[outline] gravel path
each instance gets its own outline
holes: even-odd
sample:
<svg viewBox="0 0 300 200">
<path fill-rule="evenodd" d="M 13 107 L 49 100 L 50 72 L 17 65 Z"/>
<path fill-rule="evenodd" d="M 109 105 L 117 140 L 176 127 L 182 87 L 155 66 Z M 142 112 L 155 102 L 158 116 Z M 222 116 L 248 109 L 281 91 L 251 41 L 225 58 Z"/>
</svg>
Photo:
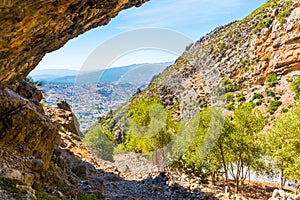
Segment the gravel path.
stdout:
<svg viewBox="0 0 300 200">
<path fill-rule="evenodd" d="M 172 180 L 169 179 L 171 173 L 162 172 L 162 167 L 157 166 L 139 154 L 131 153 L 127 153 L 114 156 L 114 162 L 102 161 L 102 164 L 109 170 L 115 171 L 116 177 L 112 175 L 104 177 L 104 189 L 106 198 L 110 200 L 121 199 L 128 199 L 137 200 L 141 199 L 145 200 L 172 199 L 215 199 L 211 191 L 202 187 L 199 180 L 190 180 L 186 175 L 172 174 Z"/>
</svg>

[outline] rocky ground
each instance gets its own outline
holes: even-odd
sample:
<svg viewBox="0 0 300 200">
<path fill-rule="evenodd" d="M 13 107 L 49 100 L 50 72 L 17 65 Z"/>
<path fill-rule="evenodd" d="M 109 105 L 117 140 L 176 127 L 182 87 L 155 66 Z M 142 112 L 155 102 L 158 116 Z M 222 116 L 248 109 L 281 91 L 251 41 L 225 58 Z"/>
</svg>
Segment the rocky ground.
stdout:
<svg viewBox="0 0 300 200">
<path fill-rule="evenodd" d="M 225 187 L 223 182 L 221 181 L 215 186 L 201 183 L 200 178 L 192 177 L 182 173 L 167 170 L 164 173 L 162 167 L 154 165 L 150 160 L 148 160 L 139 154 L 131 153 L 125 153 L 125 154 L 114 155 L 114 162 L 102 161 L 100 163 L 104 171 L 111 171 L 114 175 L 111 174 L 104 177 L 104 196 L 108 199 L 267 199 L 271 197 L 273 191 L 277 185 L 265 184 L 262 183 L 255 186 L 252 184 L 246 184 L 240 193 L 229 196 L 229 194 L 225 192 Z"/>
</svg>

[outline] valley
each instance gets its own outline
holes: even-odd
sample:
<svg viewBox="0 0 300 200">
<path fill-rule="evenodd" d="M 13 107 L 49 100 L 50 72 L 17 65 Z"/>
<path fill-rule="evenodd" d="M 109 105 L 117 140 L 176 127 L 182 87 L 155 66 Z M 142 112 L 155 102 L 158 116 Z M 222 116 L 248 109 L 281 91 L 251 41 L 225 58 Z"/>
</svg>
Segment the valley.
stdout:
<svg viewBox="0 0 300 200">
<path fill-rule="evenodd" d="M 108 24 L 121 10 L 146 4 L 147 0 L 106 1 L 86 0 L 54 1 L 28 1 L 24 2 L 0 1 L 0 48 L 0 199 L 10 200 L 21 199 L 54 200 L 63 199 L 91 200 L 102 199 L 159 199 L 254 200 L 258 199 L 279 200 L 299 200 L 300 169 L 300 0 L 269 0 L 244 18 L 216 28 L 185 48 L 184 52 L 173 62 L 136 64 L 93 71 L 57 69 L 31 72 L 46 54 L 62 47 L 71 39 L 93 28 Z M 171 47 L 178 41 L 162 41 L 160 35 L 153 37 L 147 36 L 147 40 L 142 42 L 146 49 L 152 47 L 148 42 L 159 43 Z M 197 13 L 199 7 L 186 9 L 185 5 L 172 1 L 184 14 Z M 109 30 L 113 31 L 128 28 L 126 20 Z M 143 13 L 136 14 L 123 16 L 124 19 L 142 19 Z M 124 48 L 118 40 L 118 49 L 105 48 L 108 53 Z M 141 40 L 138 35 L 129 41 L 133 44 Z M 161 8 L 148 13 L 154 16 Z M 224 10 L 215 13 L 229 13 L 222 4 Z M 258 181 L 264 178 L 275 182 Z M 201 22 L 191 25 L 200 26 Z M 172 7 L 167 12 L 171 14 Z"/>
</svg>

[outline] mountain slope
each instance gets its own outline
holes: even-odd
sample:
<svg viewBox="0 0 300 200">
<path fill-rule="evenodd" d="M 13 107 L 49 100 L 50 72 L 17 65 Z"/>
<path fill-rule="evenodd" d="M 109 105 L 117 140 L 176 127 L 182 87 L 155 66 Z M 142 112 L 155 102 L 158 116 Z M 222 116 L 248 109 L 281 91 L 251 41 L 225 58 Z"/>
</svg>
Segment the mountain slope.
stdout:
<svg viewBox="0 0 300 200">
<path fill-rule="evenodd" d="M 186 119 L 192 116 L 200 110 L 211 105 L 220 105 L 228 108 L 228 110 L 238 105 L 242 102 L 253 102 L 255 93 L 259 93 L 263 96 L 256 105 L 261 109 L 269 113 L 268 108 L 273 98 L 283 98 L 284 100 L 277 110 L 271 112 L 271 114 L 280 114 L 280 109 L 285 107 L 294 102 L 293 94 L 286 79 L 291 76 L 295 78 L 299 75 L 300 63 L 299 24 L 300 14 L 299 1 L 283 1 L 271 0 L 256 10 L 243 20 L 234 22 L 222 27 L 218 27 L 195 43 L 176 60 L 175 64 L 165 70 L 160 76 L 153 80 L 147 89 L 136 95 L 120 109 L 116 111 L 114 119 L 108 120 L 104 123 L 103 127 L 113 131 L 120 127 L 125 131 L 124 120 L 128 117 L 127 113 L 132 103 L 144 99 L 158 97 L 165 109 L 173 112 L 172 116 L 174 120 Z M 268 75 L 275 76 L 274 84 L 269 84 Z"/>
</svg>

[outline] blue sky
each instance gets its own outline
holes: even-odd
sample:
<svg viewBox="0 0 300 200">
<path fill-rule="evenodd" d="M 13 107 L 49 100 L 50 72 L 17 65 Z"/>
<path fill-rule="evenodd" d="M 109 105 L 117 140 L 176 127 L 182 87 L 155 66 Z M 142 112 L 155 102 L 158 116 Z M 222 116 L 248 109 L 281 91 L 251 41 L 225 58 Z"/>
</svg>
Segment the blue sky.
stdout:
<svg viewBox="0 0 300 200">
<path fill-rule="evenodd" d="M 189 38 L 194 42 L 218 26 L 227 24 L 232 21 L 242 19 L 265 2 L 267 0 L 177 0 L 151 0 L 138 8 L 131 8 L 123 11 L 107 25 L 89 31 L 71 40 L 62 48 L 46 55 L 36 69 L 80 69 L 87 58 L 99 45 L 113 37 L 128 31 L 143 28 L 160 28 L 172 30 Z M 166 52 L 153 50 L 148 50 L 130 54 L 115 61 L 111 66 L 116 66 L 127 65 L 135 63 L 154 62 L 163 62 L 175 60 L 178 55 L 171 54 Z M 107 49 L 108 52 L 113 49 Z"/>
</svg>

